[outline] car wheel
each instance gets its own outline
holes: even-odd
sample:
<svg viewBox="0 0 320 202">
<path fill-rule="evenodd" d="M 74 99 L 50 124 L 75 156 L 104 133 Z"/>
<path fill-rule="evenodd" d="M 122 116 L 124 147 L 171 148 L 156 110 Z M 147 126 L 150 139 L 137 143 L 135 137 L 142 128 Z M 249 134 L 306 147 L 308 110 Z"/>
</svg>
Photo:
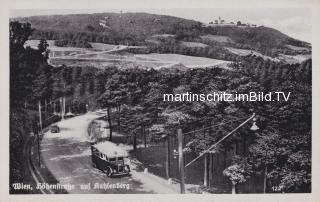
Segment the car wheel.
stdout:
<svg viewBox="0 0 320 202">
<path fill-rule="evenodd" d="M 129 165 L 125 165 L 124 169 L 127 173 L 131 173 L 129 172 L 131 171 Z"/>
<path fill-rule="evenodd" d="M 112 171 L 110 167 L 106 167 L 108 168 L 105 170 L 105 172 L 109 178 L 110 177 L 112 176 Z"/>
</svg>

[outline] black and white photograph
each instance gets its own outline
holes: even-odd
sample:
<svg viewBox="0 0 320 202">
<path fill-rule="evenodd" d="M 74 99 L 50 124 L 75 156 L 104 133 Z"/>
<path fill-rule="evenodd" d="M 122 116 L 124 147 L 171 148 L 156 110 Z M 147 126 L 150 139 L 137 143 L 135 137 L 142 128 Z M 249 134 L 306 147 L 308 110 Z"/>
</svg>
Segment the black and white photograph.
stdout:
<svg viewBox="0 0 320 202">
<path fill-rule="evenodd" d="M 312 50 L 312 9 L 301 7 L 235 7 L 230 3 L 229 7 L 184 8 L 183 4 L 178 8 L 155 8 L 111 7 L 95 5 L 96 9 L 50 8 L 43 9 L 17 8 L 9 10 L 8 26 L 9 60 L 9 168 L 8 191 L 10 195 L 71 194 L 205 194 L 210 197 L 219 194 L 235 195 L 242 194 L 269 194 L 284 195 L 292 193 L 313 193 L 312 156 Z"/>
</svg>

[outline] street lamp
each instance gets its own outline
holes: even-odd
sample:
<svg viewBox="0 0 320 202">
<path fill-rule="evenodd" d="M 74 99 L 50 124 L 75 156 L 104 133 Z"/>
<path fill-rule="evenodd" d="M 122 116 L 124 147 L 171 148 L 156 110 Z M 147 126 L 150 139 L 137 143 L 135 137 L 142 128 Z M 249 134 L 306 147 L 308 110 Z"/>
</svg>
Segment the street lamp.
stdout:
<svg viewBox="0 0 320 202">
<path fill-rule="evenodd" d="M 254 112 L 253 123 L 250 129 L 250 130 L 255 131 L 259 130 L 259 128 L 256 124 L 256 120 L 257 120 L 255 116 L 255 114 Z"/>
<path fill-rule="evenodd" d="M 226 135 L 223 137 L 221 139 L 211 146 L 206 150 L 202 152 L 199 156 L 195 158 L 186 165 L 185 167 L 187 167 L 193 163 L 201 157 L 206 153 L 209 152 L 215 147 L 226 139 L 234 133 L 239 129 L 246 124 L 251 120 L 255 121 L 253 123 L 253 124 L 250 129 L 254 131 L 258 130 L 259 129 L 257 125 L 256 124 L 256 116 L 254 112 L 253 115 L 248 118 L 248 119 L 243 122 L 238 126 Z"/>
<path fill-rule="evenodd" d="M 184 166 L 183 161 L 183 135 L 181 129 L 178 129 L 178 139 L 179 147 L 178 153 L 179 157 L 180 177 L 181 182 L 180 183 L 180 187 L 181 193 L 185 193 L 184 182 L 184 169 L 186 168 L 196 161 L 204 155 L 209 152 L 219 144 L 222 142 L 237 131 L 239 129 L 246 124 L 251 120 L 253 120 L 253 124 L 249 130 L 256 131 L 260 128 L 256 125 L 256 115 L 254 112 L 251 116 L 230 132 L 214 144 L 204 151 L 198 156 L 192 160 Z"/>
</svg>

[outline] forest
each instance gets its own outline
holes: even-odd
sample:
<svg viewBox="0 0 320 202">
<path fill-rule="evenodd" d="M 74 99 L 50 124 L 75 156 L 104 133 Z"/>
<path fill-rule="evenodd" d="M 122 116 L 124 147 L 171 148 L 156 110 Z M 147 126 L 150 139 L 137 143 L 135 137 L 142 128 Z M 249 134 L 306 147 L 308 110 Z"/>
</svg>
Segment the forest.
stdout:
<svg viewBox="0 0 320 202">
<path fill-rule="evenodd" d="M 169 69 L 151 70 L 137 68 L 127 69 L 122 69 L 115 67 L 109 67 L 105 69 L 96 69 L 89 66 L 83 67 L 51 66 L 47 63 L 48 55 L 48 45 L 45 40 L 41 40 L 37 49 L 23 46 L 34 31 L 30 23 L 20 23 L 14 20 L 10 25 L 10 182 L 21 182 L 25 177 L 24 158 L 22 149 L 26 139 L 32 130 L 32 122 L 37 120 L 37 102 L 43 103 L 47 100 L 53 100 L 62 96 L 67 96 L 83 104 L 90 100 L 94 108 L 108 108 L 108 119 L 111 131 L 110 139 L 112 142 L 112 131 L 117 130 L 128 136 L 132 145 L 142 128 L 149 128 L 158 123 L 164 124 L 167 135 L 174 135 L 177 128 L 177 120 L 184 133 L 216 123 L 224 122 L 245 117 L 255 112 L 258 117 L 259 132 L 255 134 L 254 143 L 250 145 L 248 155 L 244 156 L 235 156 L 232 165 L 227 168 L 224 173 L 235 184 L 244 182 L 254 174 L 267 171 L 265 175 L 268 180 L 269 193 L 272 186 L 281 186 L 284 192 L 311 192 L 311 131 L 312 97 L 311 79 L 312 75 L 312 61 L 308 60 L 300 64 L 280 64 L 255 56 L 239 57 L 232 65 L 231 69 L 213 68 L 203 68 L 182 70 L 176 69 Z M 287 93 L 291 91 L 292 97 L 288 102 L 184 102 L 178 103 L 162 102 L 163 93 L 177 93 L 181 92 L 204 93 L 219 92 L 221 91 L 230 92 L 247 93 L 251 91 L 268 92 L 282 91 Z M 228 124 L 209 132 L 205 138 L 200 134 L 194 132 L 194 142 L 187 147 L 194 152 L 201 153 L 225 134 L 224 132 L 232 130 L 235 124 Z M 228 147 L 228 141 L 217 149 Z M 245 133 L 249 128 L 244 128 L 239 133 Z"/>
</svg>

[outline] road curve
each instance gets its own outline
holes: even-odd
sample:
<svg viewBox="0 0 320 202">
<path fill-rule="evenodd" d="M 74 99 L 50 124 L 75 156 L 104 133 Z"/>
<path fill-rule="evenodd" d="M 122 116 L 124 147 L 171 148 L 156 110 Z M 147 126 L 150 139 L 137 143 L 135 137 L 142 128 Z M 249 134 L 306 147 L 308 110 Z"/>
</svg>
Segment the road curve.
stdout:
<svg viewBox="0 0 320 202">
<path fill-rule="evenodd" d="M 36 145 L 35 144 L 34 138 L 28 138 L 25 144 L 24 149 L 24 154 L 26 158 L 26 166 L 28 169 L 35 184 L 35 186 L 40 183 L 44 183 L 46 182 L 44 178 L 42 176 L 40 172 L 39 172 L 34 164 L 32 157 L 32 145 Z M 52 190 L 48 189 L 39 189 L 40 193 L 45 194 L 53 194 L 54 192 Z"/>
<path fill-rule="evenodd" d="M 92 166 L 91 159 L 90 143 L 88 142 L 87 127 L 90 122 L 100 116 L 102 114 L 92 113 L 87 114 L 61 121 L 58 124 L 61 130 L 61 133 L 50 133 L 50 131 L 45 134 L 41 142 L 41 153 L 43 161 L 52 174 L 60 184 L 68 188 L 67 193 L 114 193 L 112 194 L 121 193 L 177 193 L 177 190 L 159 180 L 156 180 L 148 175 L 143 173 L 132 170 L 132 176 L 129 176 L 117 178 L 109 178 L 102 172 Z"/>
</svg>

